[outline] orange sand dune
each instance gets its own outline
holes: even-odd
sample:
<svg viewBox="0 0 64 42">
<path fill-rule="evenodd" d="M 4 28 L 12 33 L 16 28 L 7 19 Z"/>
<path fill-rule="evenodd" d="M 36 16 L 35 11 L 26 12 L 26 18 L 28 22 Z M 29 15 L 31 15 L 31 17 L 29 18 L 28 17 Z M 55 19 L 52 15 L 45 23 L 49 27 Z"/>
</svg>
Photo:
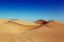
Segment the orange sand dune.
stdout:
<svg viewBox="0 0 64 42">
<path fill-rule="evenodd" d="M 38 28 L 37 28 L 37 26 L 40 26 L 39 24 L 33 23 L 31 22 L 29 23 L 30 24 L 30 26 L 26 24 L 25 24 L 25 21 L 23 21 L 24 22 L 24 24 L 21 21 L 20 22 L 18 20 L 16 21 L 16 20 L 11 22 L 5 22 L 5 23 L 2 23 L 0 24 L 0 42 L 64 42 L 64 23 L 63 22 L 56 21 L 55 20 L 48 23 Z M 22 32 L 22 30 L 25 30 L 26 29 L 27 31 Z M 31 26 L 31 23 L 32 23 L 32 26 Z M 25 28 L 25 29 L 22 29 L 22 28 Z M 32 30 L 29 29 L 32 28 Z M 37 28 L 37 29 L 34 29 L 34 28 Z M 26 23 L 28 23 L 27 21 Z M 14 22 L 12 23 L 12 22 Z M 23 27 L 21 28 L 21 27 Z M 35 25 L 34 25 L 35 24 Z"/>
</svg>

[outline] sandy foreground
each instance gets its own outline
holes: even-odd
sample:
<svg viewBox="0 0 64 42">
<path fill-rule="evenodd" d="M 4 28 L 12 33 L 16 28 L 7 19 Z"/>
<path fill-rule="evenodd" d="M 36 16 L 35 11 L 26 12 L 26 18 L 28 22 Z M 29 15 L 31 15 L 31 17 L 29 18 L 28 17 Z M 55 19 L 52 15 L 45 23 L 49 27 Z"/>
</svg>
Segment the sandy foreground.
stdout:
<svg viewBox="0 0 64 42">
<path fill-rule="evenodd" d="M 0 42 L 64 42 L 64 22 L 59 22 L 59 21 L 52 21 L 52 22 L 48 23 L 40 27 L 39 27 L 40 25 L 32 22 L 25 22 L 25 21 L 22 22 L 22 21 L 19 22 L 19 21 L 13 21 L 13 22 L 10 22 L 10 21 L 8 22 L 8 20 L 0 19 Z M 38 26 L 39 28 L 37 28 Z M 24 23 L 23 22 L 24 22 Z M 26 23 L 26 24 L 25 24 Z"/>
</svg>

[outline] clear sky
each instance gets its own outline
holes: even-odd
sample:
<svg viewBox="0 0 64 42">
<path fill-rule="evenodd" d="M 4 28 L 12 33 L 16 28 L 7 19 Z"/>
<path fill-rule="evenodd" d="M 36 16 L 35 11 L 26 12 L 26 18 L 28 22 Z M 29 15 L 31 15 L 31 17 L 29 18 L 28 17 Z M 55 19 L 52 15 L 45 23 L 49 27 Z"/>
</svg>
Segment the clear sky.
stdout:
<svg viewBox="0 0 64 42">
<path fill-rule="evenodd" d="M 8 19 L 15 18 L 23 20 L 27 20 L 31 21 L 40 19 L 49 20 L 53 19 L 56 20 L 64 21 L 64 1 L 62 0 L 0 0 L 0 18 L 7 18 Z"/>
</svg>

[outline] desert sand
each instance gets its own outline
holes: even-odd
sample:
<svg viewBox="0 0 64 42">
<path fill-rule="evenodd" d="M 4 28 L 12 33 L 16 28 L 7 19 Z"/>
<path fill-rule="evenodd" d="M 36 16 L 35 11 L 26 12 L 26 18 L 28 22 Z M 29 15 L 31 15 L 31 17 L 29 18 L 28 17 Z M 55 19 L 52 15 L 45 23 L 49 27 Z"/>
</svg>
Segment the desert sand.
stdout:
<svg viewBox="0 0 64 42">
<path fill-rule="evenodd" d="M 62 22 L 54 20 L 47 23 L 46 21 L 46 24 L 43 24 L 44 21 L 38 22 L 39 23 L 35 22 L 29 22 L 22 20 L 12 20 L 2 19 L 1 17 L 0 22 L 0 42 L 64 42 L 64 22 Z M 41 25 L 42 24 L 44 25 Z"/>
</svg>

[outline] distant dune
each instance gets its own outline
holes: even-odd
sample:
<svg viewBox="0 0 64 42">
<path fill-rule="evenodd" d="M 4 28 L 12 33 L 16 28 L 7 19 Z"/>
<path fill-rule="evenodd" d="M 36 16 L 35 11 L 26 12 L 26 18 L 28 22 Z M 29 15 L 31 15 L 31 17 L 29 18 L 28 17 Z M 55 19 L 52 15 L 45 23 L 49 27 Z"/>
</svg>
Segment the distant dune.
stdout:
<svg viewBox="0 0 64 42">
<path fill-rule="evenodd" d="M 3 19 L 1 17 L 0 22 L 0 42 L 64 42 L 64 22 L 62 22 L 55 20 L 49 20 L 47 21 L 48 20 L 43 20 L 41 19 L 34 22 L 30 22 L 22 20 L 14 19 L 9 20 Z"/>
</svg>

